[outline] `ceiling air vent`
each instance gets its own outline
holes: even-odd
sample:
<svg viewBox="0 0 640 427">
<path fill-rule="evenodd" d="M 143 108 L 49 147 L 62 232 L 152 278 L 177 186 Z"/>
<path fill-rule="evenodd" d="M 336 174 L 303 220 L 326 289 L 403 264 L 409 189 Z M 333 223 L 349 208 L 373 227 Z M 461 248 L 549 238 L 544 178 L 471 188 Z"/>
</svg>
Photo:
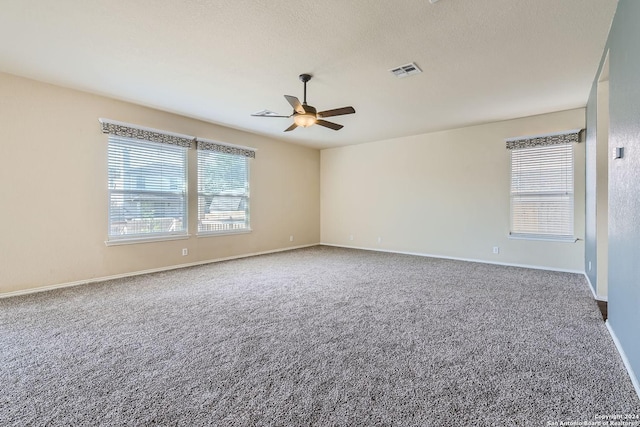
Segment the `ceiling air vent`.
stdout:
<svg viewBox="0 0 640 427">
<path fill-rule="evenodd" d="M 423 71 L 414 63 L 409 63 L 389 70 L 394 76 L 398 78 L 402 78 L 407 77 L 411 75 L 420 73 Z"/>
</svg>

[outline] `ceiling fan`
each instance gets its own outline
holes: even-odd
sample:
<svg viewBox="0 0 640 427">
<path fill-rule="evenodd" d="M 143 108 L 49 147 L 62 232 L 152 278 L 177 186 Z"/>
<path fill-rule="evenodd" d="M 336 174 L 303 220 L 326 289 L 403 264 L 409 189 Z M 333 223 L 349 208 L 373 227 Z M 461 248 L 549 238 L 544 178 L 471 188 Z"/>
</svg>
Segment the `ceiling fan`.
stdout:
<svg viewBox="0 0 640 427">
<path fill-rule="evenodd" d="M 324 118 L 355 113 L 355 109 L 350 106 L 317 112 L 316 108 L 307 104 L 306 95 L 306 88 L 307 82 L 313 77 L 309 74 L 301 74 L 299 77 L 304 84 L 304 99 L 302 105 L 297 97 L 288 95 L 284 95 L 285 98 L 293 108 L 293 113 L 288 116 L 282 115 L 266 110 L 251 115 L 257 117 L 269 117 L 288 118 L 293 117 L 294 123 L 284 131 L 286 132 L 291 131 L 298 127 L 308 127 L 315 124 L 335 130 L 340 130 L 344 126 L 339 124 L 323 120 Z"/>
</svg>

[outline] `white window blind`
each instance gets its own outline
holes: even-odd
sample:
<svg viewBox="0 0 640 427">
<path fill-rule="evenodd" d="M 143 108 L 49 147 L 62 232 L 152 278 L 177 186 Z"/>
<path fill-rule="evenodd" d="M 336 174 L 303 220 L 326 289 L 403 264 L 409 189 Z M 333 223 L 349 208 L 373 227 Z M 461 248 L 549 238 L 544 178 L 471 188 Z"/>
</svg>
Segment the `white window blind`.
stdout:
<svg viewBox="0 0 640 427">
<path fill-rule="evenodd" d="M 249 188 L 249 157 L 255 157 L 254 151 L 240 147 L 233 147 L 198 140 L 198 234 L 207 234 L 245 232 L 250 230 L 249 203 L 250 199 Z"/>
<path fill-rule="evenodd" d="M 527 146 L 510 150 L 511 154 L 511 235 L 515 237 L 521 237 L 566 240 L 572 240 L 574 233 L 574 171 L 573 148 L 572 142 L 549 145 Z"/>
<path fill-rule="evenodd" d="M 167 236 L 171 235 L 187 235 L 187 202 L 186 195 L 187 153 L 188 147 L 170 143 L 152 142 L 110 134 L 108 140 L 109 240 Z"/>
</svg>

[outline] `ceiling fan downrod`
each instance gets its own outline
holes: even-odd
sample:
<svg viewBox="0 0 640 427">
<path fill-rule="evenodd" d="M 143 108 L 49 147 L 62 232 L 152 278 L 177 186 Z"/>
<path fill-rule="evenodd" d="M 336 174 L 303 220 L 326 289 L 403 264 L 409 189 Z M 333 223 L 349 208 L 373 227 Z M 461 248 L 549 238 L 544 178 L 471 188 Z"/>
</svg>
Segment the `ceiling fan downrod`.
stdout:
<svg viewBox="0 0 640 427">
<path fill-rule="evenodd" d="M 310 80 L 312 76 L 309 74 L 301 74 L 299 77 L 299 79 L 303 82 L 304 86 L 304 92 L 303 101 L 303 105 L 307 105 L 306 97 L 307 95 L 307 82 L 310 81 Z"/>
</svg>

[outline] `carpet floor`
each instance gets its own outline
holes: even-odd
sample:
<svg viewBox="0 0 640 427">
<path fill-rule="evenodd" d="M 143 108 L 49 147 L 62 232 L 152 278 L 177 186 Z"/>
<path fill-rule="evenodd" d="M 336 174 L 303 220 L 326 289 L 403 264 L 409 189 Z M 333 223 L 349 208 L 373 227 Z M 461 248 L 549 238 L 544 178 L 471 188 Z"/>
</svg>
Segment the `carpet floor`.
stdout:
<svg viewBox="0 0 640 427">
<path fill-rule="evenodd" d="M 320 246 L 310 248 L 109 281 L 0 300 L 0 426 L 124 425 L 317 426 L 503 426 L 508 425 L 543 426 L 596 421 L 607 415 L 627 414 L 640 415 L 640 402 L 582 275 Z"/>
</svg>

